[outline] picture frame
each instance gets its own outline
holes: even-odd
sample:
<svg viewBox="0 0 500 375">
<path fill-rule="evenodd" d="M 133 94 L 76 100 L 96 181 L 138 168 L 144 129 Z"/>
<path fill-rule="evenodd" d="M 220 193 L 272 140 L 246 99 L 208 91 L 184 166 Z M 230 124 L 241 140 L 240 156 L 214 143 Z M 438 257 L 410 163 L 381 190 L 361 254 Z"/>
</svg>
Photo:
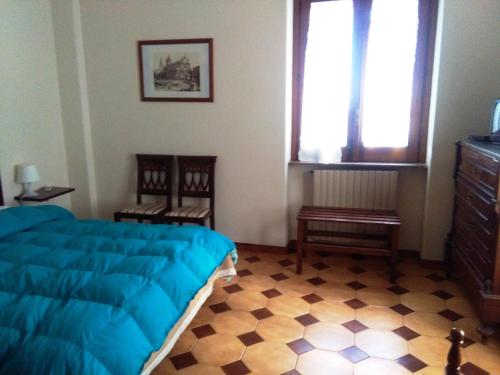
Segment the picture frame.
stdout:
<svg viewBox="0 0 500 375">
<path fill-rule="evenodd" d="M 194 39 L 150 40 L 138 41 L 139 75 L 140 81 L 141 101 L 202 102 L 213 102 L 214 98 L 213 81 L 213 38 L 199 38 Z"/>
</svg>

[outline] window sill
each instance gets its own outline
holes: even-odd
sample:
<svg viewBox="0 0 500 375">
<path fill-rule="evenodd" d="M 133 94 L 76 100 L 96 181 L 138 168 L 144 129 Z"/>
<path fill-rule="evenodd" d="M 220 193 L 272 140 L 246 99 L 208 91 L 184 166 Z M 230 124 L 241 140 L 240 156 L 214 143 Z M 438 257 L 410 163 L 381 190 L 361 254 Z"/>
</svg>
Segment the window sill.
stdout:
<svg viewBox="0 0 500 375">
<path fill-rule="evenodd" d="M 371 169 L 375 170 L 394 169 L 399 169 L 418 168 L 427 169 L 427 163 L 393 163 L 371 162 L 350 162 L 330 163 L 326 163 L 303 161 L 289 161 L 289 166 L 296 166 L 300 165 L 305 166 L 316 166 L 320 169 Z"/>
</svg>

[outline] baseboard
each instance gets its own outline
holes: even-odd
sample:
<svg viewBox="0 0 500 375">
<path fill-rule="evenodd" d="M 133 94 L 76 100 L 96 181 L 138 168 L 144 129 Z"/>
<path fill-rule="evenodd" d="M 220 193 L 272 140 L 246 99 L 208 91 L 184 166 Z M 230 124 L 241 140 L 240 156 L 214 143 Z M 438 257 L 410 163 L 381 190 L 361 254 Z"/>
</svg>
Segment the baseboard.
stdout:
<svg viewBox="0 0 500 375">
<path fill-rule="evenodd" d="M 437 260 L 428 260 L 420 258 L 420 252 L 416 250 L 406 249 L 400 249 L 399 254 L 401 258 L 412 259 L 417 259 L 420 265 L 427 268 L 441 268 L 439 269 L 445 268 L 445 262 Z M 296 246 L 297 240 L 290 240 L 286 248 L 288 252 L 296 252 Z"/>
<path fill-rule="evenodd" d="M 287 252 L 287 248 L 283 246 L 264 245 L 236 242 L 236 245 L 238 250 L 254 252 L 262 252 L 280 254 L 286 254 Z"/>
</svg>

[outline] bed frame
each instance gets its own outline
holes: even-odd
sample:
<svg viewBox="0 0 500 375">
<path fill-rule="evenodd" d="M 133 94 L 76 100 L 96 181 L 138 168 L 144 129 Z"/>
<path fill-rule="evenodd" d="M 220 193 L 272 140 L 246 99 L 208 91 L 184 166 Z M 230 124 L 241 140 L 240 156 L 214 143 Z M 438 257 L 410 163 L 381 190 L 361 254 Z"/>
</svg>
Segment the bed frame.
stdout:
<svg viewBox="0 0 500 375">
<path fill-rule="evenodd" d="M 447 364 L 445 368 L 445 375 L 463 375 L 461 371 L 461 359 L 460 346 L 463 342 L 464 338 L 464 331 L 453 328 L 450 333 L 451 342 L 452 342 L 447 358 Z M 182 328 L 178 329 L 171 345 L 166 345 L 156 353 L 144 366 L 142 374 L 149 374 L 161 361 L 168 353 L 178 337 L 193 318 L 195 314 L 189 314 L 192 315 L 186 318 Z M 4 205 L 3 191 L 2 190 L 1 175 L 0 177 L 0 205 Z M 210 292 L 197 302 L 201 305 L 210 294 Z"/>
<path fill-rule="evenodd" d="M 1 177 L 1 176 L 0 177 L 0 206 L 5 204 L 4 203 L 2 188 Z"/>
</svg>

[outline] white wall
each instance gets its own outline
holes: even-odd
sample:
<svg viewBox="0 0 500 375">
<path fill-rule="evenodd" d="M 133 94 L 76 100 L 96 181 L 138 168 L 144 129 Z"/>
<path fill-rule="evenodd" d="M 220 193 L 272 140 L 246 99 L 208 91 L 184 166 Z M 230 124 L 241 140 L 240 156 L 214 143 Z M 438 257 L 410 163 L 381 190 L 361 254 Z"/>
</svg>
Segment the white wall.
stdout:
<svg viewBox="0 0 500 375">
<path fill-rule="evenodd" d="M 88 0 L 81 3 L 83 35 L 97 182 L 99 214 L 103 217 L 110 217 L 113 211 L 134 200 L 135 182 L 133 153 L 148 153 L 217 155 L 216 176 L 216 225 L 219 230 L 229 235 L 236 241 L 275 245 L 283 245 L 287 243 L 286 198 L 285 120 L 286 54 L 286 1 L 252 0 L 236 0 L 202 1 L 190 0 L 112 1 Z M 138 40 L 159 39 L 214 37 L 214 65 L 215 103 L 149 103 L 140 101 L 136 44 Z"/>
<path fill-rule="evenodd" d="M 44 184 L 76 184 L 75 209 L 90 216 L 94 205 L 101 217 L 109 217 L 113 211 L 134 199 L 134 153 L 218 154 L 216 211 L 218 228 L 238 241 L 282 246 L 295 231 L 295 213 L 310 197 L 309 166 L 287 166 L 289 151 L 289 130 L 287 76 L 289 69 L 289 32 L 287 0 L 227 0 L 207 1 L 195 0 L 147 1 L 52 0 L 52 14 L 49 1 L 0 1 L 1 60 L 2 84 L 0 88 L 0 166 L 7 196 L 11 198 L 20 188 L 14 183 L 13 165 L 25 161 L 37 162 Z M 445 0 L 441 2 L 437 61 L 429 138 L 429 169 L 404 170 L 401 175 L 399 205 L 403 223 L 401 248 L 422 249 L 423 258 L 441 259 L 444 238 L 450 226 L 453 189 L 454 142 L 472 133 L 483 134 L 488 132 L 489 111 L 493 98 L 500 96 L 500 53 L 498 42 L 500 31 L 500 0 Z M 215 103 L 144 103 L 139 100 L 136 41 L 147 39 L 190 38 L 214 37 Z M 69 205 L 68 196 L 61 201 Z"/>
<path fill-rule="evenodd" d="M 444 240 L 451 225 L 453 197 L 453 183 L 452 176 L 455 157 L 455 140 L 466 139 L 469 134 L 488 134 L 491 108 L 494 98 L 500 97 L 500 0 L 444 0 L 441 4 L 440 15 L 441 19 L 440 60 L 437 68 L 436 85 L 434 90 L 433 107 L 434 115 L 430 133 L 428 183 L 423 235 L 422 256 L 427 259 L 442 259 Z"/>
<path fill-rule="evenodd" d="M 68 175 L 71 186 L 78 187 L 72 195 L 72 210 L 79 218 L 88 218 L 97 216 L 97 194 L 91 134 L 91 129 L 88 99 L 87 80 L 85 68 L 81 22 L 80 5 L 79 0 L 51 0 L 55 44 L 56 50 L 59 88 L 61 96 L 61 107 L 65 138 L 65 148 L 67 153 Z"/>
<path fill-rule="evenodd" d="M 50 1 L 34 1 L 0 0 L 0 7 L 0 168 L 5 197 L 8 204 L 14 204 L 12 198 L 20 192 L 20 186 L 14 182 L 14 165 L 23 162 L 35 163 L 42 178 L 38 186 L 47 184 L 64 186 L 68 184 L 68 179 L 59 93 L 55 51 L 51 17 Z M 70 206 L 70 196 L 66 195 L 52 202 Z"/>
</svg>

